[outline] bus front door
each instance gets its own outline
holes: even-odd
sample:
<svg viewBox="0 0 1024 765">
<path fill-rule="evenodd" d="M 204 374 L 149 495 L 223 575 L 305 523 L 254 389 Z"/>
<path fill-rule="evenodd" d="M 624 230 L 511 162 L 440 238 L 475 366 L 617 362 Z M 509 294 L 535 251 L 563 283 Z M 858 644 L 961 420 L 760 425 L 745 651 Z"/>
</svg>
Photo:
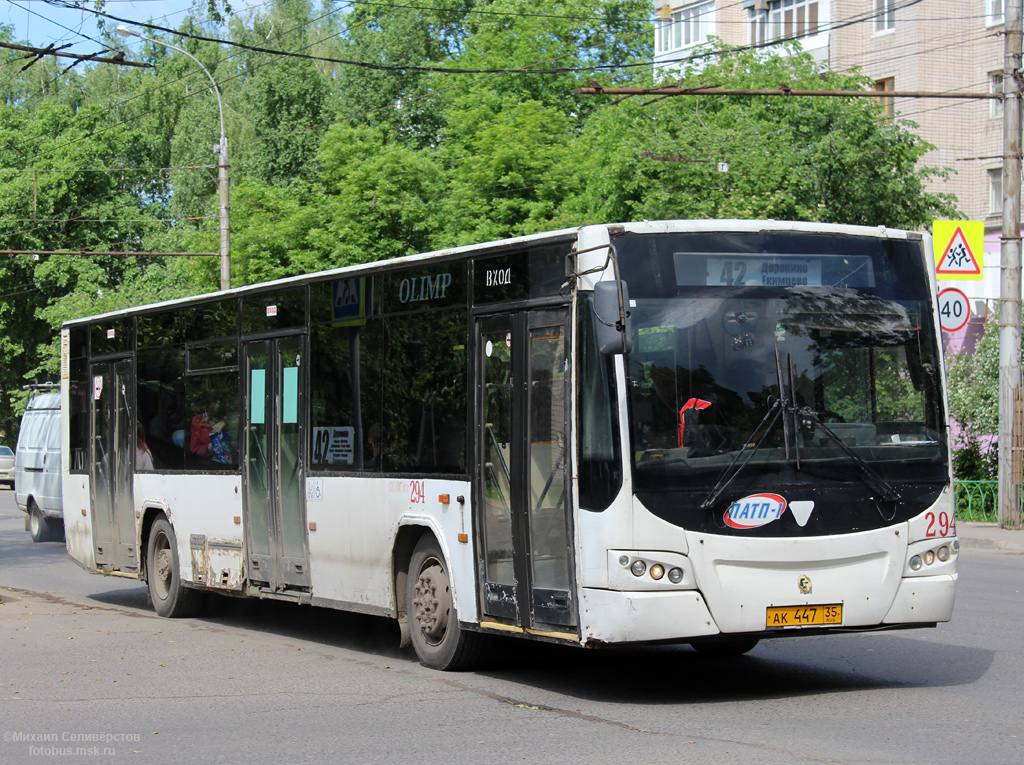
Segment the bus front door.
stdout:
<svg viewBox="0 0 1024 765">
<path fill-rule="evenodd" d="M 483 615 L 530 630 L 574 628 L 577 622 L 572 583 L 574 567 L 567 469 L 569 371 L 566 310 L 533 310 L 477 319 L 477 456 L 475 489 L 476 527 L 484 555 L 482 593 Z"/>
<path fill-rule="evenodd" d="M 244 483 L 248 579 L 273 591 L 309 589 L 310 584 L 306 527 L 304 481 L 301 454 L 303 442 L 302 414 L 305 405 L 303 355 L 304 340 L 298 336 L 257 341 L 245 345 L 246 427 Z"/>
<path fill-rule="evenodd" d="M 92 403 L 93 436 L 91 451 L 91 479 L 93 507 L 93 534 L 95 561 L 99 570 L 118 571 L 139 571 L 139 560 L 136 542 L 131 463 L 135 442 L 131 428 L 132 363 L 129 358 L 91 365 L 91 375 L 93 388 Z"/>
</svg>

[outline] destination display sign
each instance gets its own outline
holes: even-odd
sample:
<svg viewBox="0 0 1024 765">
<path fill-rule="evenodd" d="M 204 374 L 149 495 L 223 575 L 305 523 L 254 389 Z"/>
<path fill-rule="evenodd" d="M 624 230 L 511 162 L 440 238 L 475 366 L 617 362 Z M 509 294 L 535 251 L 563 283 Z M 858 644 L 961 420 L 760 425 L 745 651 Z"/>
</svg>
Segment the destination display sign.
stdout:
<svg viewBox="0 0 1024 765">
<path fill-rule="evenodd" d="M 765 258 L 747 257 L 737 258 L 723 257 L 707 257 L 706 262 L 707 271 L 706 286 L 763 286 L 782 287 L 805 286 L 822 286 L 821 260 L 816 258 Z"/>
<path fill-rule="evenodd" d="M 748 253 L 674 252 L 672 256 L 677 287 L 745 287 L 790 288 L 813 287 L 870 288 L 875 286 L 874 264 L 870 255 L 818 253 Z"/>
</svg>

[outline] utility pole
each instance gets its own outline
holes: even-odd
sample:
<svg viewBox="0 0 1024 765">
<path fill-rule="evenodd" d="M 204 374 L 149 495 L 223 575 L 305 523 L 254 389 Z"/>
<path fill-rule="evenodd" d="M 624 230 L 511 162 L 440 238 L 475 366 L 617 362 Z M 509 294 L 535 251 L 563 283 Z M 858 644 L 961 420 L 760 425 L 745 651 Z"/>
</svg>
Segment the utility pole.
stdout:
<svg viewBox="0 0 1024 765">
<path fill-rule="evenodd" d="M 1007 0 L 1005 7 L 1004 30 L 1004 155 L 1002 179 L 1003 196 L 1001 251 L 1001 283 L 999 325 L 1000 370 L 999 391 L 998 476 L 999 497 L 998 518 L 1002 527 L 1020 527 L 1022 523 L 1021 513 L 1022 461 L 1024 454 L 1024 406 L 1021 384 L 1021 139 L 1022 0 Z"/>
<path fill-rule="evenodd" d="M 220 290 L 230 290 L 230 212 L 229 179 L 228 144 L 224 131 L 222 118 L 220 139 L 217 147 L 218 153 L 219 222 L 220 262 Z M 218 105 L 220 103 L 218 92 Z"/>
<path fill-rule="evenodd" d="M 219 215 L 220 264 L 220 290 L 230 290 L 230 216 L 228 146 L 225 130 L 223 107 L 220 91 L 211 73 L 196 57 L 181 48 L 154 38 L 145 36 L 135 30 L 122 25 L 117 26 L 116 32 L 123 37 L 133 36 L 176 51 L 186 56 L 199 66 L 209 79 L 218 105 L 220 125 L 220 141 L 214 148 L 218 155 Z"/>
</svg>

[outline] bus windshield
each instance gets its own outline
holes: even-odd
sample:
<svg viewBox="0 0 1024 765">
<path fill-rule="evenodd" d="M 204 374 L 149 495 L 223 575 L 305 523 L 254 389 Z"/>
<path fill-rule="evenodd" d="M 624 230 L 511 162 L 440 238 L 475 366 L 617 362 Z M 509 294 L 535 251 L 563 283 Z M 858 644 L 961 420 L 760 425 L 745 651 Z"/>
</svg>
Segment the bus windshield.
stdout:
<svg viewBox="0 0 1024 765">
<path fill-rule="evenodd" d="M 622 274 L 629 286 L 634 345 L 627 359 L 634 483 L 637 491 L 685 488 L 698 506 L 720 485 L 731 464 L 742 466 L 732 482 L 738 489 L 847 483 L 872 484 L 871 475 L 887 484 L 945 482 L 945 435 L 932 302 L 920 241 L 775 233 L 767 234 L 672 234 L 624 236 L 617 244 Z"/>
</svg>

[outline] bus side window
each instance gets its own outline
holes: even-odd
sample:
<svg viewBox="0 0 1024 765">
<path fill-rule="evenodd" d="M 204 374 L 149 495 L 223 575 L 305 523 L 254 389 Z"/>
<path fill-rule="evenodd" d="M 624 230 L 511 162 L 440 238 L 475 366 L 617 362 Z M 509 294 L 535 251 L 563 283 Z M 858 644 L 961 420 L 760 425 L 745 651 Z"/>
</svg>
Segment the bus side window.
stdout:
<svg viewBox="0 0 1024 765">
<path fill-rule="evenodd" d="M 433 311 L 427 315 L 396 316 L 385 319 L 385 339 L 384 370 L 383 469 L 428 473 L 465 473 L 467 469 L 466 448 L 467 439 L 466 382 L 467 311 L 460 309 Z"/>
<path fill-rule="evenodd" d="M 180 344 L 137 350 L 136 392 L 137 422 L 143 425 L 146 433 L 146 442 L 154 462 L 162 470 L 182 470 L 185 466 L 185 388 L 182 376 L 184 364 L 184 349 Z"/>
<path fill-rule="evenodd" d="M 363 471 L 380 472 L 381 458 L 372 459 L 373 451 L 369 442 L 371 427 L 380 430 L 382 407 L 381 335 L 383 323 L 380 319 L 370 319 L 340 327 L 330 324 L 317 325 L 311 333 L 310 362 L 311 419 L 310 438 L 311 471 Z M 353 397 L 356 390 L 360 392 L 358 401 Z"/>
</svg>

